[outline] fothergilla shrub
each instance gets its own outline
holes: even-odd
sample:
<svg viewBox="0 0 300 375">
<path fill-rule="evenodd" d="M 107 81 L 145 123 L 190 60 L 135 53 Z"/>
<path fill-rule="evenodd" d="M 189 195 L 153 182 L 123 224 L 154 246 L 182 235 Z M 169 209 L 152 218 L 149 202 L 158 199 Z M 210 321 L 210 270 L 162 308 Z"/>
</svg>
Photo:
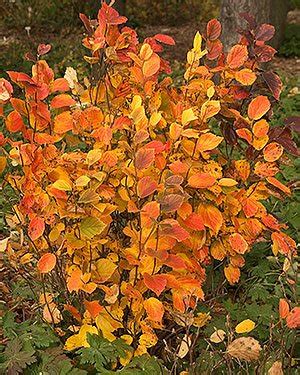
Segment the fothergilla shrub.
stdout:
<svg viewBox="0 0 300 375">
<path fill-rule="evenodd" d="M 5 170 L 5 183 L 10 185 L 20 197 L 8 219 L 10 226 L 19 233 L 20 241 L 11 239 L 7 244 L 6 253 L 15 271 L 33 276 L 43 285 L 39 301 L 43 317 L 63 337 L 67 351 L 88 346 L 88 333 L 98 334 L 111 341 L 120 338 L 133 347 L 120 362 L 125 365 L 134 356 L 145 354 L 156 346 L 159 338 L 176 335 L 175 325 L 183 332 L 186 326 L 201 327 L 210 316 L 200 312 L 205 300 L 206 267 L 214 262 L 221 266 L 216 269 L 232 285 L 238 282 L 249 252 L 255 243 L 265 241 L 272 243 L 273 254 L 293 258 L 296 243 L 283 231 L 286 227 L 267 211 L 264 203 L 271 195 L 279 199 L 291 194 L 289 187 L 279 181 L 280 163 L 292 141 L 288 132 L 282 137 L 282 127 L 268 124 L 272 114 L 272 105 L 278 101 L 282 85 L 275 72 L 264 70 L 261 64 L 272 60 L 275 50 L 266 43 L 274 35 L 274 28 L 266 24 L 257 27 L 251 17 L 245 15 L 248 26 L 242 33 L 238 44 L 225 53 L 220 39 L 221 25 L 216 19 L 209 21 L 203 35 L 196 33 L 192 48 L 188 53 L 182 87 L 175 87 L 172 83 L 170 64 L 160 56 L 164 46 L 172 46 L 176 42 L 167 35 L 157 34 L 140 42 L 134 29 L 124 26 L 126 19 L 103 1 L 96 21 L 80 14 L 86 30 L 83 42 L 89 53 L 85 58 L 91 66 L 91 76 L 78 80 L 75 69 L 68 68 L 64 78 L 57 78 L 42 56 L 50 51 L 50 45 L 40 45 L 36 56 L 27 55 L 33 62 L 31 77 L 21 72 L 7 71 L 10 81 L 1 78 L 0 95 L 6 128 L 1 136 L 1 168 Z"/>
</svg>

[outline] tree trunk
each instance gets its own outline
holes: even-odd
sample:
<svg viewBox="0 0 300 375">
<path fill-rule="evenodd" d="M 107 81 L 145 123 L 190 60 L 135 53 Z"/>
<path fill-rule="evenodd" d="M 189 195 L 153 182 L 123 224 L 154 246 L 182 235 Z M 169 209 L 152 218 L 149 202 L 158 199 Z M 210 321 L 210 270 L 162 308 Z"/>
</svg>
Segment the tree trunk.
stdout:
<svg viewBox="0 0 300 375">
<path fill-rule="evenodd" d="M 222 0 L 221 11 L 221 20 L 223 28 L 222 38 L 226 50 L 238 42 L 239 37 L 237 33 L 237 30 L 245 25 L 244 20 L 238 15 L 244 12 L 252 14 L 255 17 L 258 24 L 267 23 L 272 24 L 276 29 L 275 35 L 270 44 L 277 49 L 282 41 L 284 34 L 287 14 L 290 8 L 290 2 L 287 0 Z"/>
</svg>

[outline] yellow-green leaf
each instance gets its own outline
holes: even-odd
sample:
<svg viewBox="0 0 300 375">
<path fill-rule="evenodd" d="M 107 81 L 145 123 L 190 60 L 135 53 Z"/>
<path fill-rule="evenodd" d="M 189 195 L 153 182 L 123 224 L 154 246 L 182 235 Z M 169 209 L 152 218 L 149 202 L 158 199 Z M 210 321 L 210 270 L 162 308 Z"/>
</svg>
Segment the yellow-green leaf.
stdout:
<svg viewBox="0 0 300 375">
<path fill-rule="evenodd" d="M 83 219 L 80 224 L 80 231 L 82 235 L 90 239 L 99 234 L 103 231 L 106 226 L 106 224 L 102 222 L 102 221 L 95 217 L 88 217 L 84 219 Z"/>
<path fill-rule="evenodd" d="M 57 189 L 59 190 L 66 191 L 70 191 L 72 190 L 72 186 L 70 182 L 66 180 L 60 179 L 56 181 L 55 181 L 53 185 L 52 186 Z"/>
</svg>

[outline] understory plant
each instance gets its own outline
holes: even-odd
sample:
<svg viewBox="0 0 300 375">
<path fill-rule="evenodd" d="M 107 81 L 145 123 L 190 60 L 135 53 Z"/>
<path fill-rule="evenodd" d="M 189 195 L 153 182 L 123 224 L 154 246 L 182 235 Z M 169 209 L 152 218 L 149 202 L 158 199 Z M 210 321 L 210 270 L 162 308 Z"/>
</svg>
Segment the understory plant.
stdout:
<svg viewBox="0 0 300 375">
<path fill-rule="evenodd" d="M 223 330 L 217 329 L 207 338 L 202 331 L 218 309 L 213 303 L 225 282 L 232 286 L 239 282 L 250 252 L 255 245 L 271 245 L 270 255 L 285 262 L 281 277 L 295 290 L 295 272 L 293 262 L 296 252 L 296 243 L 285 231 L 286 227 L 265 207 L 270 198 L 280 200 L 292 192 L 280 176 L 281 164 L 288 160 L 287 152 L 297 154 L 292 138 L 292 124 L 271 126 L 272 106 L 279 100 L 282 84 L 277 74 L 265 69 L 265 63 L 272 59 L 276 51 L 266 43 L 273 37 L 274 29 L 270 24 L 257 25 L 251 16 L 244 15 L 247 25 L 238 42 L 225 54 L 220 38 L 222 25 L 216 19 L 210 20 L 203 35 L 196 33 L 192 48 L 188 53 L 183 85 L 179 88 L 172 84 L 170 64 L 160 56 L 164 47 L 176 44 L 170 36 L 159 33 L 140 42 L 135 31 L 125 25 L 127 19 L 103 1 L 96 21 L 80 14 L 86 30 L 83 44 L 89 53 L 84 57 L 91 67 L 91 75 L 79 80 L 75 70 L 69 66 L 63 78 L 55 78 L 44 57 L 51 49 L 50 45 L 40 44 L 35 55 L 27 53 L 26 58 L 33 63 L 31 76 L 21 72 L 7 71 L 10 80 L 0 79 L 1 114 L 6 126 L 0 137 L 3 186 L 12 189 L 18 197 L 6 219 L 12 233 L 0 243 L 11 270 L 22 277 L 33 290 L 35 311 L 51 326 L 63 343 L 65 351 L 80 354 L 82 366 L 91 365 L 101 374 L 115 370 L 125 374 L 139 374 L 150 360 L 149 374 L 160 373 L 161 365 L 148 358 L 149 354 L 160 358 L 172 374 L 183 369 L 179 363 L 184 358 L 191 373 L 205 373 L 202 362 L 214 355 L 213 370 L 223 366 L 231 373 L 235 366 L 258 360 L 263 348 L 255 338 L 243 335 L 255 329 L 255 322 L 246 318 L 233 330 L 229 314 Z M 281 298 L 279 313 L 271 325 L 285 333 L 297 328 L 300 319 L 295 292 Z M 219 282 L 207 301 L 205 291 L 208 270 Z M 197 358 L 203 342 L 206 346 L 204 357 Z M 225 342 L 225 348 L 214 350 L 213 345 Z"/>
</svg>

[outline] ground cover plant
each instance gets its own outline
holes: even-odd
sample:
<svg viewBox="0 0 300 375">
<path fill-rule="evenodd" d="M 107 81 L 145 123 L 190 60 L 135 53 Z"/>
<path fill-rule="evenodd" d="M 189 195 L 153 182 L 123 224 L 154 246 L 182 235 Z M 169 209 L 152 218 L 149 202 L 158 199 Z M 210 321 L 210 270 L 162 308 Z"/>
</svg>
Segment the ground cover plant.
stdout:
<svg viewBox="0 0 300 375">
<path fill-rule="evenodd" d="M 287 119 L 285 123 L 271 123 L 273 106 L 279 101 L 282 84 L 278 75 L 264 67 L 277 52 L 267 44 L 274 34 L 272 25 L 257 25 L 251 15 L 243 15 L 248 24 L 238 43 L 225 54 L 220 39 L 222 26 L 216 19 L 210 20 L 203 34 L 196 33 L 192 48 L 188 53 L 183 85 L 179 88 L 172 84 L 170 64 L 160 56 L 164 46 L 173 46 L 176 42 L 167 35 L 157 34 L 140 42 L 135 31 L 125 25 L 126 19 L 103 1 L 96 21 L 80 15 L 86 29 L 83 45 L 89 51 L 84 58 L 90 64 L 91 76 L 80 78 L 70 66 L 63 77 L 56 77 L 44 58 L 51 50 L 51 45 L 39 44 L 36 54 L 26 54 L 32 65 L 32 75 L 8 70 L 9 79 L 0 79 L 1 114 L 6 126 L 0 138 L 2 155 L 3 191 L 12 202 L 11 211 L 5 218 L 11 234 L 1 241 L 1 252 L 8 267 L 8 278 L 14 273 L 24 280 L 13 285 L 12 295 L 27 305 L 28 317 L 9 311 L 3 317 L 4 344 L 1 356 L 3 370 L 9 373 L 122 373 L 126 374 L 191 373 L 250 373 L 254 371 L 274 373 L 295 366 L 295 329 L 299 326 L 300 309 L 297 305 L 297 282 L 296 243 L 287 233 L 287 226 L 273 215 L 272 203 L 291 196 L 292 192 L 280 173 L 291 155 L 299 155 L 291 134 L 299 128 L 296 118 Z M 243 298 L 234 298 L 238 288 L 243 289 Z M 232 295 L 222 306 L 220 300 L 228 294 Z"/>
</svg>

